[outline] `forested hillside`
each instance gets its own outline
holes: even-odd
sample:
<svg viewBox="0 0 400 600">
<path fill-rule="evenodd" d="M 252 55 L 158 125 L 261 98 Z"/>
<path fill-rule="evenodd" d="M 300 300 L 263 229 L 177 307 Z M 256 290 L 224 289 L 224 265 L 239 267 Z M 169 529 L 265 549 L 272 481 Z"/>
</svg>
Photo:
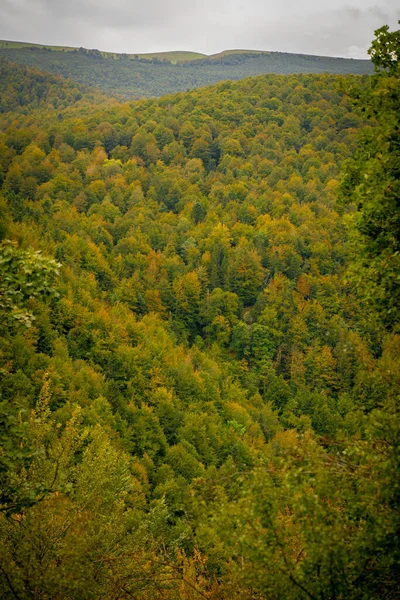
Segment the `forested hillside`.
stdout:
<svg viewBox="0 0 400 600">
<path fill-rule="evenodd" d="M 32 46 L 0 41 L 0 58 L 4 58 L 26 66 L 39 68 L 44 71 L 70 78 L 85 85 L 94 87 L 109 95 L 127 99 L 160 96 L 170 93 L 189 90 L 228 79 L 239 80 L 249 76 L 271 73 L 280 74 L 305 73 L 358 74 L 370 74 L 373 70 L 371 61 L 365 60 L 337 58 L 275 52 L 238 52 L 233 51 L 202 58 L 190 53 L 164 53 L 151 55 L 134 55 L 106 53 L 95 50 Z M 188 59 L 173 63 L 182 54 Z"/>
<path fill-rule="evenodd" d="M 382 243 L 382 230 L 397 240 L 398 170 L 392 157 L 398 138 L 398 36 L 381 33 L 372 56 L 383 70 L 375 78 L 326 75 L 266 75 L 136 103 L 110 101 L 73 83 L 3 62 L 0 107 L 0 299 L 1 439 L 0 596 L 6 598 L 68 599 L 266 599 L 270 600 L 399 598 L 398 417 L 400 343 L 397 314 L 384 300 L 390 284 L 396 293 L 397 246 Z M 382 274 L 390 263 L 389 277 L 378 279 L 375 304 L 348 270 L 358 251 L 362 262 L 355 269 L 365 273 L 373 257 Z M 377 224 L 368 190 L 379 171 L 379 201 L 392 208 Z M 345 90 L 352 88 L 370 110 L 357 112 Z M 367 281 L 376 283 L 377 269 L 371 268 Z"/>
<path fill-rule="evenodd" d="M 43 73 L 37 69 L 24 67 L 0 58 L 0 80 L 1 84 L 0 99 L 0 113 L 12 111 L 20 107 L 26 107 L 25 113 L 32 111 L 34 108 L 51 106 L 55 109 L 64 108 L 85 97 L 86 102 L 100 102 L 102 98 L 99 93 L 88 87 L 66 79 L 62 77 Z M 104 101 L 109 99 L 103 97 Z"/>
</svg>

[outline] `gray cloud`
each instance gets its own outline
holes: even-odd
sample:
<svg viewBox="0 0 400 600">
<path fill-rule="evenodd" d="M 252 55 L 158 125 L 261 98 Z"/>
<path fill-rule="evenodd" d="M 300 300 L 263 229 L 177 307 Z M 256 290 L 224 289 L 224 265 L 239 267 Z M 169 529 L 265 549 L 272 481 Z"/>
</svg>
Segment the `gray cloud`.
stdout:
<svg viewBox="0 0 400 600">
<path fill-rule="evenodd" d="M 297 0 L 170 0 L 114 0 L 112 4 L 109 0 L 0 0 L 0 38 L 41 43 L 78 46 L 123 52 L 145 52 L 180 49 L 212 53 L 228 48 L 248 48 L 343 56 L 365 56 L 375 29 L 386 23 L 396 28 L 400 13 L 396 0 L 374 0 L 368 5 L 368 0 L 337 0 L 333 10 L 331 1 L 305 0 L 300 4 Z"/>
<path fill-rule="evenodd" d="M 253 37 L 259 40 L 259 44 L 277 47 L 278 43 L 284 51 L 310 53 L 326 55 L 365 57 L 372 38 L 374 30 L 385 24 L 396 25 L 396 20 L 399 16 L 400 11 L 385 6 L 373 6 L 365 8 L 355 5 L 346 5 L 332 10 L 323 10 L 319 8 L 312 13 L 308 11 L 300 12 L 287 19 L 280 29 L 278 19 L 264 28 L 261 22 L 256 30 Z"/>
</svg>

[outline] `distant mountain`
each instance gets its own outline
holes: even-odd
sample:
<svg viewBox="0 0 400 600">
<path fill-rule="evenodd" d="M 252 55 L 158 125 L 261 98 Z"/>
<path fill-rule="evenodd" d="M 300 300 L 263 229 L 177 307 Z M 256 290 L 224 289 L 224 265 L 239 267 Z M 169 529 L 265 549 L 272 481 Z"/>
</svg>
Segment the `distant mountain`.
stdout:
<svg viewBox="0 0 400 600">
<path fill-rule="evenodd" d="M 211 56 L 182 51 L 147 54 L 119 54 L 81 48 L 54 46 L 43 46 L 19 42 L 0 41 L 0 56 L 26 66 L 32 66 L 44 71 L 70 78 L 77 82 L 97 88 L 107 94 L 128 99 L 157 96 L 196 88 L 227 79 L 238 80 L 251 76 L 270 73 L 281 74 L 306 73 L 356 74 L 368 74 L 373 72 L 371 61 L 367 60 L 350 59 L 286 53 L 249 50 L 228 50 Z"/>
<path fill-rule="evenodd" d="M 46 45 L 24 42 L 0 40 L 0 49 L 15 50 L 27 49 L 46 50 L 61 52 L 70 52 L 74 53 L 84 51 L 99 54 L 105 58 L 110 58 L 127 57 L 134 60 L 139 58 L 143 58 L 149 60 L 156 59 L 175 64 L 179 62 L 185 62 L 207 57 L 207 55 L 201 53 L 188 51 L 174 51 L 147 53 L 134 53 L 128 54 L 86 49 L 82 48 L 67 46 L 60 46 Z M 240 50 L 227 51 L 228 52 L 249 52 Z"/>
</svg>

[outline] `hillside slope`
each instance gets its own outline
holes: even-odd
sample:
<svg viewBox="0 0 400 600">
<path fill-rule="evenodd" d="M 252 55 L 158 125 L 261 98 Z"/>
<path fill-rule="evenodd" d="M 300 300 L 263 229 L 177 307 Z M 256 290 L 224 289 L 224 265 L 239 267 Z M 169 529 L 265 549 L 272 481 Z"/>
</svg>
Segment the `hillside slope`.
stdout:
<svg viewBox="0 0 400 600">
<path fill-rule="evenodd" d="M 314 600 L 398 597 L 398 419 L 393 417 L 399 393 L 399 336 L 385 331 L 371 308 L 364 306 L 352 284 L 343 277 L 349 262 L 349 244 L 341 207 L 336 204 L 341 165 L 354 153 L 359 130 L 373 133 L 343 93 L 343 83 L 369 86 L 369 79 L 328 75 L 266 75 L 132 103 L 69 95 L 69 82 L 58 88 L 54 78 L 34 72 L 16 68 L 11 97 L 20 84 L 27 101 L 0 115 L 0 598 L 14 597 L 161 600 L 225 600 Z"/>
<path fill-rule="evenodd" d="M 34 68 L 29 68 L 9 61 L 0 57 L 0 113 L 3 113 L 25 108 L 26 112 L 42 106 L 44 107 L 52 104 L 55 109 L 72 105 L 84 96 L 87 102 L 93 101 L 97 103 L 101 101 L 101 94 L 87 86 L 68 80 L 61 76 L 42 72 Z"/>
<path fill-rule="evenodd" d="M 362 74 L 372 73 L 372 66 L 369 61 L 272 52 L 228 51 L 209 57 L 184 53 L 184 61 L 180 63 L 181 57 L 180 53 L 163 53 L 151 55 L 129 55 L 105 53 L 93 50 L 31 46 L 8 42 L 0 42 L 0 56 L 27 66 L 33 66 L 41 70 L 66 77 L 78 82 L 95 87 L 108 94 L 129 98 L 158 96 L 199 87 L 227 79 L 238 80 L 251 76 L 268 73 L 284 74 L 301 73 Z"/>
</svg>

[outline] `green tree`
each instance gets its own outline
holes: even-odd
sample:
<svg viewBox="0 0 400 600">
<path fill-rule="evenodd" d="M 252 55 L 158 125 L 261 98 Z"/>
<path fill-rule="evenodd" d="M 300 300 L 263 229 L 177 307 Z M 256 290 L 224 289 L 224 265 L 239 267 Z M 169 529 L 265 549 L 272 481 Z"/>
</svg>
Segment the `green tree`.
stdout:
<svg viewBox="0 0 400 600">
<path fill-rule="evenodd" d="M 14 242 L 8 240 L 0 243 L 0 313 L 2 317 L 2 326 L 19 323 L 27 327 L 31 327 L 34 316 L 28 309 L 27 305 L 30 300 L 47 296 L 56 296 L 57 292 L 54 286 L 54 282 L 59 273 L 60 264 L 48 257 L 42 255 L 41 251 L 34 251 L 33 249 L 23 250 Z"/>
<path fill-rule="evenodd" d="M 35 318 L 29 307 L 30 301 L 48 296 L 56 296 L 57 292 L 54 283 L 60 264 L 32 249 L 22 250 L 14 242 L 6 241 L 0 245 L 0 333 L 7 338 L 18 329 L 30 328 Z M 0 497 L 1 511 L 8 513 L 17 512 L 22 506 L 33 504 L 44 489 L 42 484 L 33 485 L 21 478 L 21 474 L 30 464 L 36 451 L 30 442 L 31 432 L 26 417 L 26 409 L 17 401 L 3 400 L 2 391 L 0 387 L 0 422 L 1 426 L 0 477 L 1 490 Z M 0 368 L 0 372 L 3 376 L 6 371 Z"/>
<path fill-rule="evenodd" d="M 400 31 L 390 32 L 387 25 L 375 31 L 376 37 L 371 46 L 369 52 L 376 71 L 369 86 L 351 92 L 356 100 L 356 105 L 364 113 L 371 123 L 362 134 L 361 143 L 353 159 L 348 163 L 341 187 L 342 199 L 346 202 L 354 202 L 357 209 L 350 219 L 350 232 L 354 254 L 352 278 L 363 291 L 369 301 L 380 309 L 380 313 L 387 326 L 392 327 L 400 319 L 400 148 L 399 139 L 400 117 Z"/>
<path fill-rule="evenodd" d="M 173 284 L 173 289 L 175 297 L 177 319 L 194 335 L 197 331 L 199 319 L 201 288 L 201 284 L 196 273 L 192 271 L 176 279 Z"/>
</svg>

